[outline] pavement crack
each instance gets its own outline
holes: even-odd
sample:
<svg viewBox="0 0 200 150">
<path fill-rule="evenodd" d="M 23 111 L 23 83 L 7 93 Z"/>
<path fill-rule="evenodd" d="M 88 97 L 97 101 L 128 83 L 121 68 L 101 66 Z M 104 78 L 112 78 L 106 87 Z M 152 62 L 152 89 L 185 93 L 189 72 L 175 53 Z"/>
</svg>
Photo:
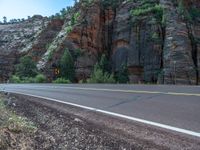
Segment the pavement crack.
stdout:
<svg viewBox="0 0 200 150">
<path fill-rule="evenodd" d="M 130 100 L 125 100 L 121 102 L 117 103 L 113 105 L 111 105 L 105 108 L 110 108 L 117 107 L 117 106 L 125 104 L 131 102 L 138 100 L 141 96 L 135 96 L 137 97 L 133 97 L 135 98 Z"/>
</svg>

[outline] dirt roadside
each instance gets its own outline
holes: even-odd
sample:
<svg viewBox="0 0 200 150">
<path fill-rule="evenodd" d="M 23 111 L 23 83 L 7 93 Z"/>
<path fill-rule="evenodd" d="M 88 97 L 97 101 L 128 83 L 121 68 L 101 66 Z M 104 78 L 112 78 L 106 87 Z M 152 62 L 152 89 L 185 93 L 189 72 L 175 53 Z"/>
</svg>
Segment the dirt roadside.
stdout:
<svg viewBox="0 0 200 150">
<path fill-rule="evenodd" d="M 13 94 L 8 94 L 3 97 L 7 100 L 8 107 L 10 110 L 15 111 L 17 115 L 27 118 L 37 126 L 37 131 L 26 135 L 14 136 L 18 138 L 14 144 L 9 144 L 8 149 L 19 149 L 54 150 L 84 150 L 82 149 L 91 150 L 128 150 L 137 149 L 135 150 L 153 149 L 166 150 L 164 149 L 183 150 L 196 150 L 200 149 L 200 139 L 197 138 L 160 129 L 138 123 L 117 118 L 75 107 L 32 97 Z"/>
</svg>

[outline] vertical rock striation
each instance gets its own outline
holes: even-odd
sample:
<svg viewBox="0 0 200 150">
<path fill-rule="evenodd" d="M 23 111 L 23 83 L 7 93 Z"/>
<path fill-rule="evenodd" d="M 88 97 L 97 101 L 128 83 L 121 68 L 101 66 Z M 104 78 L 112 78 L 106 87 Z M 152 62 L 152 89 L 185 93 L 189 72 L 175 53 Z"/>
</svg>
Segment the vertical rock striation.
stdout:
<svg viewBox="0 0 200 150">
<path fill-rule="evenodd" d="M 196 84 L 196 73 L 195 68 L 194 61 L 192 57 L 192 47 L 191 42 L 189 38 L 187 25 L 186 23 L 178 12 L 176 7 L 175 7 L 173 2 L 168 0 L 161 0 L 161 4 L 163 5 L 165 9 L 166 25 L 166 31 L 164 47 L 163 52 L 163 60 L 164 64 L 163 65 L 164 83 L 167 84 Z"/>
<path fill-rule="evenodd" d="M 30 55 L 38 63 L 37 67 L 45 73 L 51 82 L 53 78 L 53 72 L 52 67 L 58 66 L 61 57 L 65 49 L 68 49 L 73 57 L 75 62 L 76 81 L 89 78 L 94 66 L 102 54 L 106 54 L 109 59 L 111 68 L 114 73 L 117 73 L 123 66 L 127 66 L 129 73 L 129 78 L 131 83 L 150 83 L 173 84 L 186 84 L 191 85 L 200 84 L 200 11 L 199 0 L 128 0 L 105 1 L 103 0 L 95 0 L 91 1 L 80 1 L 63 20 L 47 20 L 40 16 L 33 17 L 32 20 L 26 21 L 19 24 L 9 25 L 0 25 L 0 82 L 7 80 L 13 71 L 14 66 L 17 62 L 16 56 Z M 75 23 L 71 24 L 74 14 L 79 14 Z M 133 10 L 137 13 L 132 13 Z"/>
</svg>

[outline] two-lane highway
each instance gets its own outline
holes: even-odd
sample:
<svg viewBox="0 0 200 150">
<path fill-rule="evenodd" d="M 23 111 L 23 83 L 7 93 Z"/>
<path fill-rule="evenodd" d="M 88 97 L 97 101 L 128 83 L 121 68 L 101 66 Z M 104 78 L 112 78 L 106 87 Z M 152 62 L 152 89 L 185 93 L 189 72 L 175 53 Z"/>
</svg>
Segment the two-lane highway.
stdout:
<svg viewBox="0 0 200 150">
<path fill-rule="evenodd" d="M 0 84 L 0 91 L 4 91 L 24 94 L 47 98 L 47 99 L 52 100 L 56 100 L 85 107 L 86 108 L 92 108 L 101 112 L 125 118 L 130 119 L 144 123 L 157 126 L 192 135 L 198 136 L 200 137 L 200 86 L 178 86 L 156 85 L 115 85 L 99 84 L 101 85 L 93 84 L 71 84 L 67 85 L 47 84 Z"/>
</svg>

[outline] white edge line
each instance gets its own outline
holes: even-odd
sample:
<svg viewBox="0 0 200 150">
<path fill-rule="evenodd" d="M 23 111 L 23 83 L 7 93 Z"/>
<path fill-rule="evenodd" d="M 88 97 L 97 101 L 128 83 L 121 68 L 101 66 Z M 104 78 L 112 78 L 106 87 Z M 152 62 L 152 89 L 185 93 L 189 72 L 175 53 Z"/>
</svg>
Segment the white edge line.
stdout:
<svg viewBox="0 0 200 150">
<path fill-rule="evenodd" d="M 200 137 L 200 133 L 184 129 L 171 126 L 159 123 L 146 120 L 133 117 L 112 112 L 107 111 L 95 108 L 85 106 L 73 103 L 67 102 L 65 102 L 61 100 L 59 100 L 52 98 L 40 96 L 29 94 L 24 93 L 20 92 L 15 92 L 7 91 L 9 92 L 22 95 L 30 96 L 32 97 L 44 99 L 65 104 L 81 108 L 94 111 L 113 116 L 126 119 L 142 123 L 149 125 L 150 125 L 166 129 L 173 131 L 174 131 L 185 134 L 197 137 Z"/>
</svg>

